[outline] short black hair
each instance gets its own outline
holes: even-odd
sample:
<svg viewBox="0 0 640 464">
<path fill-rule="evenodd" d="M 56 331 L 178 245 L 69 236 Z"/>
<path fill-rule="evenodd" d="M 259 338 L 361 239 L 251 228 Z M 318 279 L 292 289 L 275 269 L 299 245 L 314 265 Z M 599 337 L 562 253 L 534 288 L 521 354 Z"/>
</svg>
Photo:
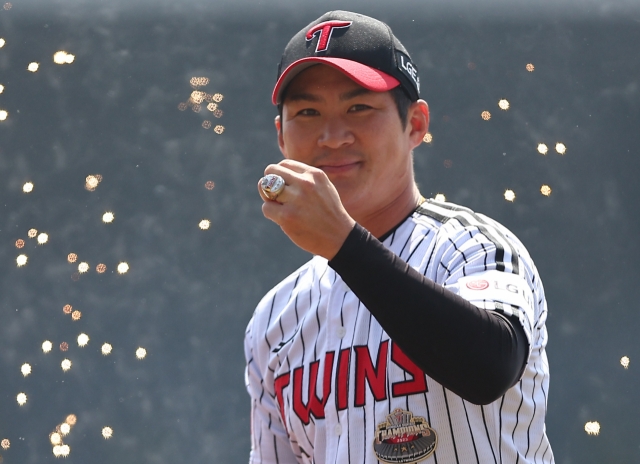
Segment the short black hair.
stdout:
<svg viewBox="0 0 640 464">
<path fill-rule="evenodd" d="M 409 108 L 413 102 L 405 90 L 401 86 L 397 86 L 389 91 L 396 104 L 403 130 L 406 128 L 408 121 L 408 112 Z M 281 121 L 283 116 L 283 104 L 279 103 L 277 106 Z M 282 101 L 286 100 L 286 94 L 287 90 L 286 87 L 282 93 Z"/>
</svg>

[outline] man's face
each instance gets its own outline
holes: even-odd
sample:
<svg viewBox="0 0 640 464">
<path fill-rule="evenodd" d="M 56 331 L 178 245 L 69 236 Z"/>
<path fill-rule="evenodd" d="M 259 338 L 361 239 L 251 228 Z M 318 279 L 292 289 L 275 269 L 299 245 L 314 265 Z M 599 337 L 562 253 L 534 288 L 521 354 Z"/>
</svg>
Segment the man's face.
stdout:
<svg viewBox="0 0 640 464">
<path fill-rule="evenodd" d="M 419 142 L 410 122 L 403 128 L 394 99 L 389 92 L 372 92 L 362 87 L 340 72 L 326 65 L 315 65 L 299 74 L 288 86 L 283 106 L 282 120 L 276 119 L 280 149 L 285 157 L 322 169 L 336 187 L 345 208 L 355 220 L 391 205 L 393 200 L 414 186 L 411 151 Z"/>
</svg>

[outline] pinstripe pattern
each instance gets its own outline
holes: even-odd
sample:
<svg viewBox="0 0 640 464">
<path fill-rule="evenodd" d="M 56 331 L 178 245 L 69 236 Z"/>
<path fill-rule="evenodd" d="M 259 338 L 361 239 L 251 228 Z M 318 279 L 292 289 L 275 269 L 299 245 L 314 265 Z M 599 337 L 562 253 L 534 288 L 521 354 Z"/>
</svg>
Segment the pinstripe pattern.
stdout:
<svg viewBox="0 0 640 464">
<path fill-rule="evenodd" d="M 407 367 L 393 361 L 391 341 L 382 328 L 323 258 L 315 257 L 276 286 L 260 302 L 247 329 L 245 340 L 247 387 L 251 397 L 252 437 L 251 463 L 377 463 L 373 445 L 377 426 L 397 407 L 427 420 L 438 436 L 437 450 L 424 463 L 554 463 L 553 454 L 546 437 L 544 422 L 547 402 L 549 375 L 545 351 L 547 336 L 545 324 L 547 313 L 544 291 L 536 270 L 525 248 L 510 231 L 489 218 L 453 204 L 426 201 L 383 242 L 386 246 L 428 278 L 465 297 L 460 281 L 490 271 L 525 289 L 530 298 L 521 305 L 491 298 L 469 300 L 478 307 L 519 317 L 530 344 L 529 359 L 521 380 L 495 402 L 483 407 L 469 403 L 426 376 L 426 390 L 393 397 L 393 385 L 408 385 L 415 380 Z M 294 369 L 302 369 L 302 383 L 296 386 L 293 374 Z M 358 394 L 365 406 L 356 406 Z M 324 383 L 325 372 L 330 373 L 329 383 Z M 311 383 L 312 372 L 316 373 L 315 384 Z"/>
</svg>

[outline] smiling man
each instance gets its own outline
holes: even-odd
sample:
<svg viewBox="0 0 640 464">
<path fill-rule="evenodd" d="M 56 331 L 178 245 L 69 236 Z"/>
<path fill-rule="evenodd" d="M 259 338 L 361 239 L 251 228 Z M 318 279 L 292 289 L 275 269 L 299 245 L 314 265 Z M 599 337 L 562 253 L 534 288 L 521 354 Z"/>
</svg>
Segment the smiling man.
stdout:
<svg viewBox="0 0 640 464">
<path fill-rule="evenodd" d="M 275 122 L 283 162 L 268 166 L 258 188 L 263 201 L 263 212 L 298 246 L 315 256 L 273 289 L 260 302 L 245 334 L 246 380 L 252 403 L 252 463 L 447 462 L 511 463 L 552 463 L 553 457 L 544 426 L 548 388 L 546 301 L 538 273 L 524 246 L 510 231 L 487 217 L 457 205 L 423 199 L 414 180 L 412 153 L 428 131 L 429 109 L 421 98 L 417 66 L 386 24 L 356 13 L 334 11 L 324 15 L 297 33 L 285 47 L 272 100 L 280 110 Z M 276 184 L 285 186 L 277 192 L 268 189 Z"/>
</svg>

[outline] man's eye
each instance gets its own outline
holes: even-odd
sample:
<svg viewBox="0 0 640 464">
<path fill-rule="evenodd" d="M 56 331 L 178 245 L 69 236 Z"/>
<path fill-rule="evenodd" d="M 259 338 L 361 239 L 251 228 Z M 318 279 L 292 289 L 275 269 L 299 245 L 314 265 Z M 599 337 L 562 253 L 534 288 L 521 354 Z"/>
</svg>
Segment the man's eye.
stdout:
<svg viewBox="0 0 640 464">
<path fill-rule="evenodd" d="M 370 106 L 363 104 L 357 104 L 350 107 L 349 110 L 351 112 L 363 111 L 371 108 Z"/>
<path fill-rule="evenodd" d="M 317 110 L 309 108 L 307 108 L 302 110 L 301 110 L 297 113 L 298 115 L 307 116 L 311 116 L 319 114 Z"/>
</svg>

